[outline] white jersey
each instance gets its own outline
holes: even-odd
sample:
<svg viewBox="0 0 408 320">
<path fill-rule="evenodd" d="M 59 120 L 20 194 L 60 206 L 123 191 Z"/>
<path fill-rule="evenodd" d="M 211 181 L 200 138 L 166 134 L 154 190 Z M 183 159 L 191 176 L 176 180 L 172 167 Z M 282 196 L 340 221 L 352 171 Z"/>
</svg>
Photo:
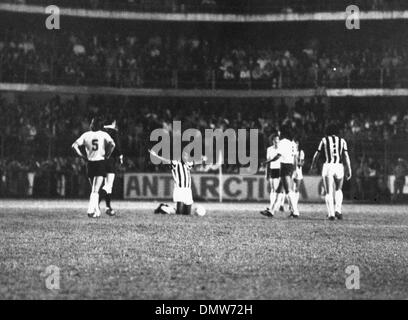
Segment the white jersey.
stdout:
<svg viewBox="0 0 408 320">
<path fill-rule="evenodd" d="M 103 131 L 88 131 L 81 135 L 81 137 L 77 139 L 75 143 L 81 146 L 85 146 L 86 154 L 87 152 L 87 157 L 89 161 L 100 161 L 105 159 L 106 151 L 106 147 L 109 143 L 115 146 L 115 144 L 113 140 L 109 134 Z"/>
<path fill-rule="evenodd" d="M 297 151 L 297 147 L 296 143 L 292 141 L 285 138 L 281 140 L 280 141 L 278 145 L 278 152 L 281 156 L 280 161 L 281 159 L 281 163 L 286 164 L 294 164 Z"/>
<path fill-rule="evenodd" d="M 270 160 L 274 158 L 278 155 L 278 151 L 279 147 L 271 146 L 267 148 L 267 160 Z M 269 168 L 272 169 L 280 169 L 281 164 L 281 160 L 280 159 L 276 159 L 278 160 L 269 163 Z"/>
</svg>

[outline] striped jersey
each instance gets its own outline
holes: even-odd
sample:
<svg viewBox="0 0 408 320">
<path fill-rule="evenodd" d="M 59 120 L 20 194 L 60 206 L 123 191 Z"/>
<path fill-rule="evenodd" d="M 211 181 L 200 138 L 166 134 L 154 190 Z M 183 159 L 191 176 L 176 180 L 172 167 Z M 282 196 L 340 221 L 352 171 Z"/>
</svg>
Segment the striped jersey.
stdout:
<svg viewBox="0 0 408 320">
<path fill-rule="evenodd" d="M 299 150 L 297 153 L 296 158 L 297 156 L 297 163 L 299 163 L 305 160 L 305 154 L 303 150 Z M 299 166 L 298 164 L 298 168 L 301 168 L 300 164 Z"/>
<path fill-rule="evenodd" d="M 319 145 L 318 150 L 319 153 L 324 153 L 325 157 L 325 163 L 342 163 L 343 154 L 348 151 L 347 144 L 345 140 L 335 135 L 330 135 L 332 136 L 327 136 L 322 139 Z"/>
<path fill-rule="evenodd" d="M 177 187 L 184 188 L 191 188 L 191 170 L 194 164 L 193 162 L 186 162 L 182 161 L 172 160 L 171 163 L 171 168 L 174 181 L 174 182 Z"/>
<path fill-rule="evenodd" d="M 117 128 L 111 125 L 106 125 L 103 130 L 109 134 L 113 140 L 115 144 L 115 148 L 112 153 L 111 157 L 116 158 L 117 158 L 121 155 L 122 155 L 121 145 L 119 137 L 119 133 Z"/>
</svg>

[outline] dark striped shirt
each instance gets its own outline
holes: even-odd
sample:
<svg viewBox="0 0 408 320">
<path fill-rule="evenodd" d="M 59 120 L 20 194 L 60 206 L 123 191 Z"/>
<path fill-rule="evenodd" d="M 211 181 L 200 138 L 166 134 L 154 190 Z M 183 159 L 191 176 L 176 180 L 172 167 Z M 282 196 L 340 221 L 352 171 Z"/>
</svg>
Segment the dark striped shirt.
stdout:
<svg viewBox="0 0 408 320">
<path fill-rule="evenodd" d="M 330 135 L 332 136 L 327 136 L 322 139 L 320 143 L 318 148 L 318 152 L 324 153 L 325 157 L 325 163 L 342 163 L 343 156 L 344 152 L 348 152 L 346 140 L 335 135 Z"/>
<path fill-rule="evenodd" d="M 108 133 L 112 138 L 114 141 L 116 146 L 111 156 L 111 157 L 116 158 L 123 154 L 122 153 L 120 141 L 119 136 L 118 129 L 113 127 L 114 126 L 104 126 L 104 131 Z"/>
<path fill-rule="evenodd" d="M 191 170 L 193 166 L 193 162 L 186 162 L 173 160 L 172 162 L 171 160 L 172 173 L 174 181 L 176 185 L 177 186 L 183 188 L 191 188 Z"/>
</svg>

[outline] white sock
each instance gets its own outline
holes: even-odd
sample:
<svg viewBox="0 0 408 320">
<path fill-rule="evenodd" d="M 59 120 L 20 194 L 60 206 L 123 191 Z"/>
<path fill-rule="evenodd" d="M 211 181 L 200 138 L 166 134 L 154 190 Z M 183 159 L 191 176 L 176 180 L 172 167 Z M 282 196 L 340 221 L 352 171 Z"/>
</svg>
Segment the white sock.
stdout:
<svg viewBox="0 0 408 320">
<path fill-rule="evenodd" d="M 329 217 L 335 216 L 334 211 L 334 204 L 333 195 L 331 194 L 326 194 L 325 199 L 328 211 L 328 212 Z"/>
<path fill-rule="evenodd" d="M 279 198 L 278 207 L 278 208 L 282 206 L 284 206 L 285 200 L 285 193 L 280 193 L 281 197 Z"/>
<path fill-rule="evenodd" d="M 298 207 L 299 197 L 300 195 L 298 191 L 296 192 L 294 192 L 295 197 L 294 198 L 296 203 L 296 207 Z"/>
<path fill-rule="evenodd" d="M 272 211 L 277 197 L 277 193 L 275 191 L 271 191 L 270 194 L 270 205 L 269 209 Z"/>
<path fill-rule="evenodd" d="M 276 197 L 276 199 L 274 205 L 272 207 L 272 213 L 275 213 L 276 210 L 279 209 L 279 208 L 281 204 L 283 199 L 284 199 L 285 195 L 284 193 L 278 193 Z"/>
<path fill-rule="evenodd" d="M 342 190 L 339 190 L 335 191 L 335 211 L 339 213 L 341 213 L 343 198 L 343 194 Z"/>
<path fill-rule="evenodd" d="M 88 207 L 87 213 L 89 214 L 93 214 L 94 213 L 93 202 L 94 202 L 93 199 L 93 193 L 90 194 L 90 195 Z"/>
<path fill-rule="evenodd" d="M 291 191 L 288 195 L 289 203 L 293 211 L 294 216 L 295 215 L 299 215 L 298 207 L 297 204 L 296 200 L 296 196 L 295 192 Z"/>
<path fill-rule="evenodd" d="M 91 202 L 92 209 L 92 213 L 95 213 L 100 214 L 99 203 L 99 193 L 95 192 L 91 194 L 90 202 Z"/>
</svg>

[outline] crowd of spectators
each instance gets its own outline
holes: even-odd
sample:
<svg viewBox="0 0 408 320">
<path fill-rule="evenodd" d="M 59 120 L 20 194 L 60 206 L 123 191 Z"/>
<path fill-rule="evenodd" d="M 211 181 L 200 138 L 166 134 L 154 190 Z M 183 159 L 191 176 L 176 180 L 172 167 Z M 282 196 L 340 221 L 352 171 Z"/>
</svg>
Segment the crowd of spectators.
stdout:
<svg viewBox="0 0 408 320">
<path fill-rule="evenodd" d="M 64 7 L 113 10 L 145 11 L 162 12 L 200 12 L 223 13 L 281 13 L 304 12 L 331 11 L 343 11 L 350 3 L 344 0 L 85 0 L 54 0 L 52 4 Z M 408 7 L 405 0 L 356 0 L 352 3 L 359 6 L 362 10 L 401 10 Z M 7 2 L 23 4 L 30 4 L 49 5 L 49 2 L 45 0 L 6 0 Z"/>
<path fill-rule="evenodd" d="M 19 192 L 18 176 L 30 172 L 35 173 L 37 186 L 42 186 L 40 191 L 33 185 L 27 191 L 41 196 L 45 186 L 54 192 L 53 195 L 74 196 L 83 191 L 75 185 L 80 181 L 85 182 L 84 165 L 80 159 L 75 158 L 71 150 L 71 145 L 80 134 L 89 129 L 89 119 L 95 114 L 115 114 L 119 125 L 122 145 L 125 156 L 125 165 L 118 169 L 125 171 L 154 171 L 166 169 L 151 164 L 147 151 L 155 142 L 150 142 L 150 133 L 157 128 L 165 129 L 172 136 L 173 120 L 180 120 L 183 129 L 194 128 L 204 132 L 204 129 L 229 129 L 253 128 L 259 130 L 259 160 L 263 161 L 271 132 L 284 125 L 289 125 L 296 133 L 307 156 L 305 167 L 309 167 L 311 157 L 321 137 L 328 122 L 337 122 L 342 129 L 342 134 L 349 144 L 357 182 L 358 192 L 372 192 L 362 186 L 372 178 L 385 180 L 384 174 L 391 174 L 394 163 L 398 157 L 406 157 L 408 129 L 408 114 L 405 109 L 384 110 L 374 113 L 368 109 L 360 110 L 356 108 L 350 113 L 334 106 L 330 108 L 319 98 L 299 99 L 290 108 L 285 100 L 254 100 L 218 99 L 214 100 L 111 97 L 94 96 L 87 99 L 70 99 L 57 97 L 50 99 L 36 101 L 22 97 L 15 102 L 8 102 L 3 99 L 0 103 L 1 160 L 0 165 L 2 186 L 6 180 L 14 185 L 6 192 Z M 236 165 L 224 165 L 223 171 L 233 173 L 238 169 Z M 38 184 L 41 179 L 49 182 Z"/>
<path fill-rule="evenodd" d="M 11 30 L 6 28 L 0 34 L 0 81 L 6 82 L 35 83 L 143 88 L 216 88 L 255 89 L 332 87 L 341 88 L 391 88 L 408 87 L 408 47 L 394 39 L 380 41 L 374 38 L 363 43 L 358 42 L 348 45 L 334 38 L 330 40 L 303 39 L 303 43 L 292 43 L 284 34 L 277 39 L 265 40 L 261 37 L 250 42 L 246 41 L 244 37 L 240 39 L 231 39 L 224 35 L 218 39 L 212 39 L 209 32 L 186 35 L 182 33 L 165 33 L 151 34 L 99 31 L 61 31 L 57 33 L 48 33 Z"/>
</svg>

